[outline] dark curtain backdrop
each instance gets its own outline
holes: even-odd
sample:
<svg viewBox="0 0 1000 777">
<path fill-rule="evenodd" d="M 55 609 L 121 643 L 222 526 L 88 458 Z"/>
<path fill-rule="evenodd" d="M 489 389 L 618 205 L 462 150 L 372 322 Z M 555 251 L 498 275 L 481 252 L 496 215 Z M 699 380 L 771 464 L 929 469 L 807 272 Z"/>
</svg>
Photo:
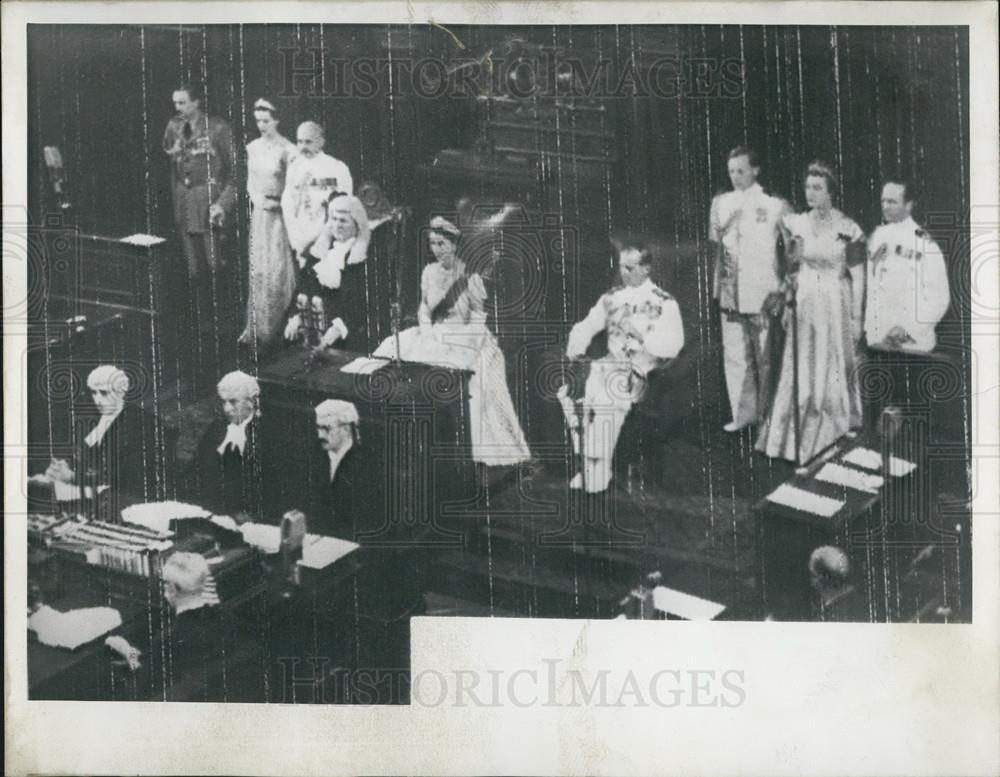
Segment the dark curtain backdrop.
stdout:
<svg viewBox="0 0 1000 777">
<path fill-rule="evenodd" d="M 566 54 L 610 59 L 608 115 L 616 140 L 604 201 L 574 200 L 565 221 L 662 234 L 680 244 L 703 239 L 711 195 L 726 186 L 726 150 L 739 143 L 754 144 L 764 160 L 764 184 L 802 207 L 800 174 L 810 158 L 824 158 L 841 169 L 843 189 L 842 208 L 868 230 L 878 223 L 878 194 L 882 177 L 892 170 L 915 176 L 926 184 L 922 213 L 965 214 L 968 210 L 968 36 L 962 28 L 764 27 L 760 26 L 451 28 L 451 34 L 426 26 L 283 25 L 168 26 L 30 26 L 29 31 L 29 165 L 41 173 L 41 145 L 58 145 L 63 151 L 70 190 L 82 229 L 111 235 L 143 230 L 166 234 L 171 230 L 166 160 L 159 147 L 163 129 L 172 114 L 171 89 L 185 79 L 206 83 L 207 109 L 231 122 L 237 149 L 256 136 L 250 105 L 261 94 L 275 99 L 283 110 L 282 131 L 293 140 L 296 124 L 310 117 L 328 128 L 328 152 L 348 162 L 357 179 L 378 182 L 394 202 L 418 203 L 414 168 L 445 148 L 475 148 L 485 133 L 473 99 L 419 97 L 398 83 L 393 91 L 383 71 L 373 98 L 317 96 L 308 79 L 310 48 L 324 49 L 327 58 L 473 58 L 487 51 L 500 58 L 520 39 L 558 47 Z M 640 78 L 629 80 L 625 70 L 647 66 L 666 54 L 676 56 L 681 84 L 675 84 L 676 99 L 657 97 Z M 44 197 L 45 175 L 34 175 L 29 204 L 38 221 Z M 298 97 L 285 96 L 290 62 L 299 68 Z M 336 75 L 328 68 L 320 75 L 319 92 L 331 92 Z"/>
</svg>

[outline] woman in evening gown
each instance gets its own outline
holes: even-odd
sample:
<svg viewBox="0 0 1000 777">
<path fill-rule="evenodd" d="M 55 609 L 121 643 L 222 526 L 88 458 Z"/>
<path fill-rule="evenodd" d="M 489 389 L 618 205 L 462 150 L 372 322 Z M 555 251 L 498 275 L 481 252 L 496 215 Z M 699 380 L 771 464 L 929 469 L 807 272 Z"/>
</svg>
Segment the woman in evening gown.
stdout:
<svg viewBox="0 0 1000 777">
<path fill-rule="evenodd" d="M 249 239 L 249 289 L 246 326 L 238 341 L 244 344 L 256 343 L 265 346 L 271 343 L 279 332 L 295 289 L 295 274 L 291 250 L 282 216 L 280 202 L 285 183 L 286 169 L 296 147 L 278 132 L 278 114 L 273 104 L 263 98 L 254 104 L 254 114 L 260 137 L 247 144 L 248 168 L 247 190 L 252 208 Z"/>
<path fill-rule="evenodd" d="M 770 457 L 778 457 L 804 464 L 862 422 L 857 372 L 857 347 L 862 331 L 862 308 L 864 276 L 864 233 L 854 221 L 832 206 L 838 183 L 830 167 L 814 161 L 807 170 L 804 186 L 809 212 L 784 216 L 782 227 L 791 262 L 788 282 L 796 287 L 796 305 L 785 310 L 786 338 L 780 378 L 770 412 L 761 429 L 756 447 Z M 797 340 L 798 392 L 795 400 L 795 344 Z M 799 419 L 799 446 L 796 452 L 796 405 Z M 796 330 L 793 338 L 792 319 L 794 314 Z"/>
<path fill-rule="evenodd" d="M 430 245 L 436 261 L 424 267 L 421 278 L 421 300 L 418 311 L 418 326 L 399 332 L 399 357 L 404 360 L 437 364 L 470 371 L 469 392 L 470 433 L 473 460 L 489 466 L 516 464 L 530 459 L 530 451 L 516 414 L 506 380 L 505 360 L 496 340 L 486 324 L 485 302 L 487 294 L 480 275 L 466 272 L 465 262 L 457 254 L 460 229 L 440 216 L 430 222 Z M 376 350 L 374 355 L 391 358 L 396 355 L 396 336 L 389 336 Z"/>
</svg>

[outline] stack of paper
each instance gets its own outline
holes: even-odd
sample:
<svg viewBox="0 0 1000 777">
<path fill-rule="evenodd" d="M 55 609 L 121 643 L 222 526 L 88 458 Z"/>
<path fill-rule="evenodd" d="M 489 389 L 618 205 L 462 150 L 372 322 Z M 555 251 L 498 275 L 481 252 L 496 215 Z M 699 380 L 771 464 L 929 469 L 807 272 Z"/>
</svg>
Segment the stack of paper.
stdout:
<svg viewBox="0 0 1000 777">
<path fill-rule="evenodd" d="M 28 618 L 28 628 L 36 632 L 41 643 L 55 647 L 74 649 L 95 639 L 121 626 L 122 621 L 120 613 L 113 608 L 101 607 L 72 610 L 64 613 L 45 605 Z"/>
<path fill-rule="evenodd" d="M 165 242 L 164 238 L 141 233 L 137 233 L 127 237 L 121 238 L 120 242 L 144 247 L 148 247 L 160 244 Z"/>
<path fill-rule="evenodd" d="M 358 374 L 369 375 L 389 364 L 389 360 L 378 358 L 358 357 L 341 368 L 341 372 L 352 374 Z"/>
<path fill-rule="evenodd" d="M 171 520 L 191 518 L 208 518 L 212 513 L 198 506 L 174 501 L 165 501 L 133 505 L 122 510 L 121 514 L 124 521 L 145 527 L 158 532 L 168 532 Z"/>
<path fill-rule="evenodd" d="M 361 547 L 356 543 L 333 537 L 307 534 L 303 546 L 303 558 L 298 562 L 301 566 L 313 569 L 322 569 Z"/>
<path fill-rule="evenodd" d="M 877 493 L 885 481 L 881 476 L 867 473 L 835 463 L 828 463 L 814 476 L 818 480 L 870 493 Z"/>
<path fill-rule="evenodd" d="M 845 502 L 840 500 L 830 498 L 797 488 L 788 484 L 782 484 L 766 498 L 773 503 L 783 505 L 791 508 L 825 517 L 832 517 L 844 506 Z"/>
<path fill-rule="evenodd" d="M 243 523 L 240 528 L 245 542 L 269 554 L 277 553 L 280 548 L 280 526 L 255 523 Z"/>
<path fill-rule="evenodd" d="M 725 610 L 725 606 L 714 602 L 662 586 L 658 586 L 653 589 L 653 602 L 656 609 L 669 615 L 674 615 L 687 620 L 712 620 Z"/>
<path fill-rule="evenodd" d="M 882 457 L 880 453 L 867 448 L 859 447 L 848 452 L 843 458 L 843 462 L 871 470 L 882 470 Z M 906 476 L 916 468 L 916 464 L 896 457 L 890 457 L 889 468 L 889 474 L 894 477 Z"/>
</svg>

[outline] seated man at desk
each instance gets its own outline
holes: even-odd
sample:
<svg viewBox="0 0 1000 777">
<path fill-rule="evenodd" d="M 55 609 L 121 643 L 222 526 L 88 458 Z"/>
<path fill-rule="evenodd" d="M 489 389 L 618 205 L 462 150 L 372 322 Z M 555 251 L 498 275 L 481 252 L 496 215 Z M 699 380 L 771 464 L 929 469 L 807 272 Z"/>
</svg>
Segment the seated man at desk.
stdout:
<svg viewBox="0 0 1000 777">
<path fill-rule="evenodd" d="M 260 389 L 257 380 L 244 372 L 237 370 L 226 374 L 218 383 L 217 390 L 225 418 L 215 420 L 206 430 L 199 443 L 197 459 L 198 496 L 199 504 L 214 513 L 240 518 L 255 516 L 261 509 L 262 477 L 259 450 L 261 442 L 259 401 Z"/>
<path fill-rule="evenodd" d="M 162 495 L 163 486 L 155 478 L 155 439 L 139 408 L 126 402 L 130 381 L 125 371 L 111 365 L 99 365 L 88 374 L 87 383 L 93 404 L 99 416 L 97 421 L 83 438 L 76 441 L 76 455 L 70 460 L 54 458 L 43 475 L 33 476 L 33 481 L 52 484 L 58 501 L 97 499 L 98 495 L 110 489 L 113 494 L 141 501 L 151 501 Z M 117 521 L 117 515 L 102 516 L 102 518 Z"/>
<path fill-rule="evenodd" d="M 317 336 L 321 346 L 330 347 L 336 345 L 355 350 L 368 350 L 365 345 L 365 262 L 373 228 L 369 223 L 364 206 L 358 198 L 341 194 L 329 203 L 329 216 L 316 239 L 307 249 L 308 259 L 302 273 L 297 301 L 297 313 L 290 318 L 285 330 L 285 339 L 294 340 L 306 337 L 307 342 Z"/>
<path fill-rule="evenodd" d="M 361 453 L 358 411 L 352 403 L 343 400 L 327 399 L 315 407 L 317 435 L 321 451 L 317 454 L 313 485 L 314 490 L 309 529 L 315 533 L 355 541 L 357 533 L 373 529 L 366 517 L 372 512 L 371 506 L 381 502 L 371 473 L 365 471 L 370 465 Z"/>
<path fill-rule="evenodd" d="M 223 645 L 224 637 L 216 605 L 218 601 L 211 591 L 209 566 L 204 557 L 196 553 L 176 552 L 169 557 L 162 569 L 163 594 L 169 608 L 163 628 L 150 647 L 149 654 L 145 656 L 121 636 L 107 637 L 106 644 L 123 658 L 134 673 L 145 669 L 149 680 L 136 683 L 139 689 L 149 688 L 155 696 L 159 697 L 156 687 L 161 680 L 164 684 L 163 692 L 168 700 L 183 701 L 222 701 L 225 688 L 223 684 L 225 652 Z M 153 672 L 154 664 L 160 671 Z"/>
<path fill-rule="evenodd" d="M 566 354 L 571 359 L 583 357 L 596 334 L 607 330 L 608 353 L 591 363 L 582 401 L 576 402 L 565 385 L 557 392 L 570 430 L 575 453 L 582 457 L 582 467 L 569 484 L 572 489 L 584 489 L 589 493 L 600 493 L 608 488 L 612 475 L 612 458 L 625 419 L 634 404 L 644 396 L 647 373 L 679 354 L 685 342 L 679 307 L 674 298 L 654 284 L 650 278 L 652 254 L 646 247 L 626 246 L 619 251 L 618 265 L 623 284 L 604 294 L 584 319 L 575 325 L 569 335 Z"/>
</svg>

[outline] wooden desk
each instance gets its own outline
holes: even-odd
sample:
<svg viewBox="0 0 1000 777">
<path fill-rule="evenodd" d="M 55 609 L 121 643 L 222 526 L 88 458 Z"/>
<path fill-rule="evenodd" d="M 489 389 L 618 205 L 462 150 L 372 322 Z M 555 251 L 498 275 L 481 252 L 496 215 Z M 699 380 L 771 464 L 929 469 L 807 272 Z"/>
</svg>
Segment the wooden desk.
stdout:
<svg viewBox="0 0 1000 777">
<path fill-rule="evenodd" d="M 460 526 L 449 515 L 448 506 L 475 496 L 468 413 L 468 372 L 416 363 L 390 364 L 371 375 L 347 374 L 340 369 L 360 354 L 334 351 L 325 364 L 306 364 L 307 352 L 295 347 L 260 371 L 262 413 L 267 420 L 265 451 L 283 451 L 279 461 L 272 457 L 265 483 L 280 483 L 289 495 L 308 493 L 309 477 L 317 450 L 314 407 L 328 397 L 352 402 L 359 412 L 361 444 L 356 455 L 364 455 L 367 469 L 373 474 L 372 500 L 383 524 L 372 536 L 355 538 L 364 545 L 422 546 L 461 545 L 464 539 Z"/>
<path fill-rule="evenodd" d="M 841 462 L 847 453 L 859 446 L 881 451 L 879 441 L 871 435 L 851 440 L 843 438 L 829 457 L 812 465 L 805 473 L 794 476 L 788 484 L 810 493 L 840 500 L 846 503 L 830 518 L 769 501 L 766 497 L 755 505 L 758 563 L 758 589 L 761 595 L 761 613 L 780 620 L 812 620 L 818 616 L 809 570 L 810 553 L 821 545 L 835 545 L 847 552 L 852 568 L 849 578 L 867 591 L 871 608 L 869 619 L 874 621 L 892 619 L 887 588 L 894 584 L 887 572 L 889 565 L 888 552 L 894 520 L 885 517 L 883 497 L 887 488 L 914 488 L 918 478 L 924 474 L 920 469 L 903 478 L 892 478 L 876 493 L 869 493 L 817 480 L 816 475 L 827 462 Z"/>
</svg>

